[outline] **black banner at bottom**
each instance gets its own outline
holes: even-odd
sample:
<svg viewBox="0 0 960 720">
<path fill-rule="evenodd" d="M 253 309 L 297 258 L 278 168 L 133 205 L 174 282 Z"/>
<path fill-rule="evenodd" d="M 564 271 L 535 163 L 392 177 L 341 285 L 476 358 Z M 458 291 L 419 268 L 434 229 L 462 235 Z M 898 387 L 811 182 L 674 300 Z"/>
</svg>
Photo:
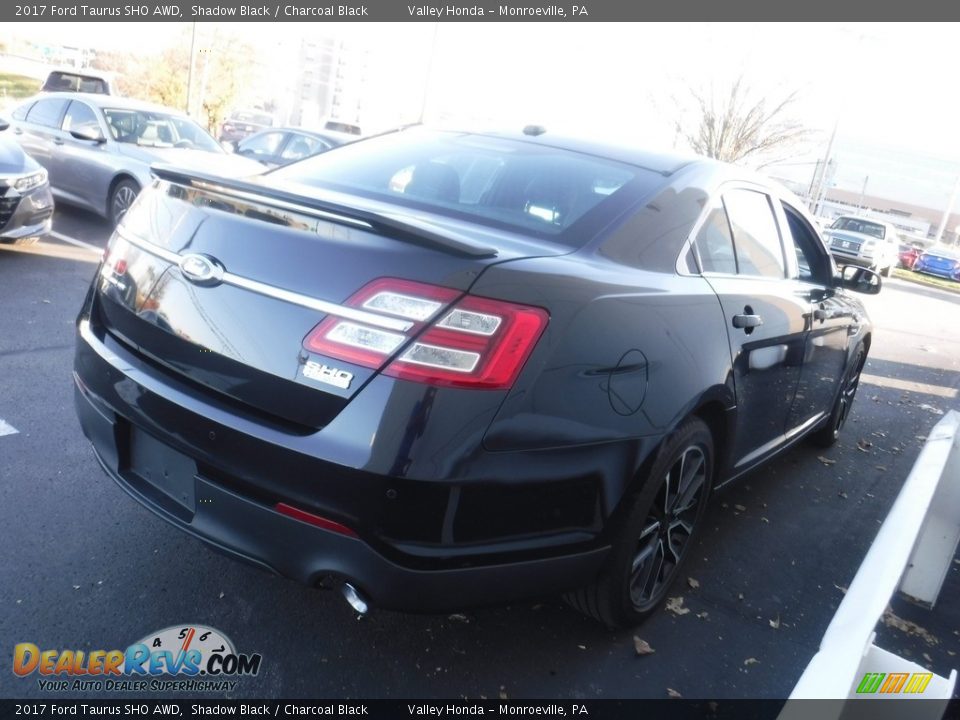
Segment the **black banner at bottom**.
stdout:
<svg viewBox="0 0 960 720">
<path fill-rule="evenodd" d="M 383 700 L 363 701 L 341 700 L 200 700 L 167 699 L 102 700 L 56 698 L 39 700 L 0 700 L 0 718 L 140 718 L 278 718 L 378 718 L 392 720 L 433 718 L 443 720 L 465 717 L 510 718 L 580 718 L 586 720 L 784 720 L 824 719 L 863 720 L 909 720 L 940 717 L 946 720 L 960 720 L 960 700 L 938 701 L 919 699 L 877 699 L 848 701 L 808 700 L 786 702 L 782 700 L 688 700 L 679 698 L 663 700 L 578 700 L 574 701 L 534 700 Z"/>
</svg>

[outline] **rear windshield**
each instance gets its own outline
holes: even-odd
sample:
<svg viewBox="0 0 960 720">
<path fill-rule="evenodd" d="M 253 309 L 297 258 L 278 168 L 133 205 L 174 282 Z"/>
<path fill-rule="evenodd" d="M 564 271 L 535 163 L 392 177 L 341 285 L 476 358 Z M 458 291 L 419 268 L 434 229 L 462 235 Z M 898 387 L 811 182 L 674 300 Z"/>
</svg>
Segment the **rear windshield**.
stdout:
<svg viewBox="0 0 960 720">
<path fill-rule="evenodd" d="M 109 89 L 107 84 L 103 79 L 99 78 L 64 72 L 51 72 L 41 90 L 48 91 L 67 91 L 100 94 L 109 94 Z"/>
<path fill-rule="evenodd" d="M 411 130 L 361 141 L 272 172 L 271 178 L 308 186 L 339 191 L 461 219 L 579 245 L 590 239 L 589 229 L 580 226 L 593 218 L 597 226 L 609 220 L 616 207 L 623 207 L 623 200 L 647 194 L 664 182 L 662 176 L 651 171 L 599 157 L 523 142 L 483 136 Z"/>
<path fill-rule="evenodd" d="M 884 239 L 885 235 L 885 226 L 858 218 L 839 218 L 830 228 L 855 232 L 875 237 L 879 239 Z"/>
</svg>

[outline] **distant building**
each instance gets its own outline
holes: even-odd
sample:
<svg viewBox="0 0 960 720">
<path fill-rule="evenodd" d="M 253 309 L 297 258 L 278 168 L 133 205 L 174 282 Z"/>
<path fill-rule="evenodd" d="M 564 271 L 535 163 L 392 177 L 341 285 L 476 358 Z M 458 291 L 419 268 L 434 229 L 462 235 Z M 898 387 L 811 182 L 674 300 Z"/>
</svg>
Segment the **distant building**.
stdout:
<svg viewBox="0 0 960 720">
<path fill-rule="evenodd" d="M 323 120 L 329 118 L 362 125 L 363 101 L 369 66 L 369 52 L 344 40 L 320 37 L 302 39 L 297 65 L 298 86 L 294 90 L 290 119 L 291 124 L 307 126 L 317 125 Z"/>
<path fill-rule="evenodd" d="M 867 195 L 862 197 L 859 192 L 831 188 L 827 192 L 822 215 L 826 217 L 836 217 L 840 215 L 854 213 L 891 223 L 904 233 L 908 235 L 928 238 L 935 234 L 943 216 L 943 210 L 914 205 L 896 200 Z M 957 236 L 955 230 L 960 221 L 960 214 L 952 212 L 948 218 L 947 227 L 955 229 L 945 231 L 943 240 L 951 243 L 956 241 Z"/>
</svg>

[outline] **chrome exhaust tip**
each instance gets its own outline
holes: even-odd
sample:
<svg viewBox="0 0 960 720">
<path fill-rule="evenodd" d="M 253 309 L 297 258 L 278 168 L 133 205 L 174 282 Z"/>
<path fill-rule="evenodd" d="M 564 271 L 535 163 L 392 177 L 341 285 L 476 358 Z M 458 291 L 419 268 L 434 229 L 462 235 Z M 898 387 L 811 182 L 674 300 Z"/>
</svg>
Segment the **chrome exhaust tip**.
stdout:
<svg viewBox="0 0 960 720">
<path fill-rule="evenodd" d="M 341 587 L 341 592 L 348 603 L 361 617 L 369 613 L 369 604 L 363 595 L 350 583 L 344 583 Z"/>
</svg>

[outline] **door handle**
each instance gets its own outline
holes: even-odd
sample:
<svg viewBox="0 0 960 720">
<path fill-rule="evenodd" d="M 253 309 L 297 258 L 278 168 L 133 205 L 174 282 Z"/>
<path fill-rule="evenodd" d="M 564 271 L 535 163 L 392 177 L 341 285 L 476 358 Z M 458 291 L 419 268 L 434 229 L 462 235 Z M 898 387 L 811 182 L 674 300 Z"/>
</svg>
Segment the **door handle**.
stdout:
<svg viewBox="0 0 960 720">
<path fill-rule="evenodd" d="M 20 135 L 24 133 L 23 132 L 22 129 L 18 128 L 15 128 L 14 132 L 16 135 Z"/>
<path fill-rule="evenodd" d="M 755 314 L 738 314 L 733 316 L 732 323 L 734 328 L 743 329 L 751 329 L 763 325 L 762 317 Z"/>
<path fill-rule="evenodd" d="M 52 142 L 56 145 L 62 145 L 64 144 L 64 140 L 60 138 L 54 138 Z"/>
</svg>

